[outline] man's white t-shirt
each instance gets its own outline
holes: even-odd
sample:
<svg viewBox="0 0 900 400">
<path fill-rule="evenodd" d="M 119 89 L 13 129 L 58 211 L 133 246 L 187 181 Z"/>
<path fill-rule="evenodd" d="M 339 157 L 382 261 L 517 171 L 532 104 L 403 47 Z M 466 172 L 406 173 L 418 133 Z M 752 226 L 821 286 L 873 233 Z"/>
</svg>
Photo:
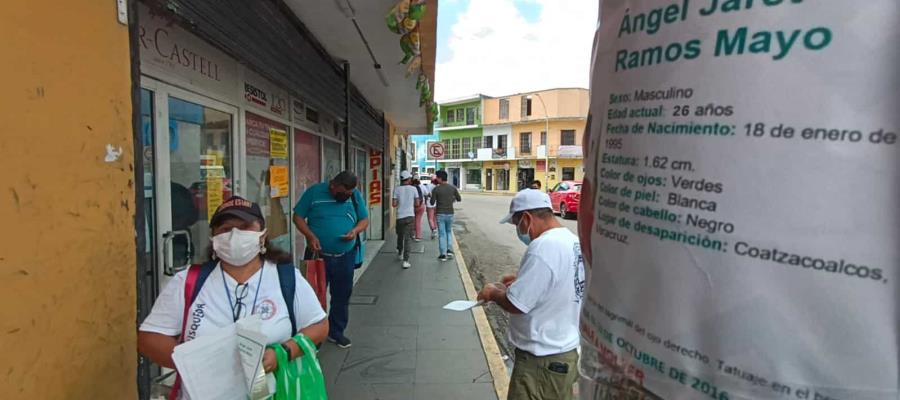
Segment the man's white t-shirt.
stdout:
<svg viewBox="0 0 900 400">
<path fill-rule="evenodd" d="M 425 182 L 427 183 L 423 183 L 419 186 L 422 188 L 423 192 L 423 196 L 429 197 L 431 195 L 433 188 L 434 190 L 434 185 L 430 182 Z M 426 205 L 426 208 L 435 208 L 436 206 L 429 201 L 425 201 L 423 198 L 423 202 L 424 200 Z"/>
<path fill-rule="evenodd" d="M 510 314 L 509 340 L 511 344 L 521 350 L 540 356 L 552 355 L 567 352 L 576 348 L 579 343 L 579 315 L 585 291 L 585 281 L 584 268 L 578 237 L 566 228 L 555 228 L 545 232 L 530 244 L 524 256 L 516 279 L 509 289 L 507 295 L 510 302 L 524 314 Z"/>
<path fill-rule="evenodd" d="M 409 217 L 413 217 L 415 214 L 415 200 L 420 197 L 418 191 L 413 185 L 402 185 L 395 188 L 393 194 L 393 199 L 398 200 L 398 205 L 397 218 L 399 219 Z"/>
<path fill-rule="evenodd" d="M 262 329 L 271 344 L 284 342 L 292 336 L 287 306 L 282 295 L 276 264 L 266 260 L 263 267 L 247 281 L 246 295 L 241 302 L 245 305 L 238 319 L 254 314 L 260 316 L 263 321 Z M 232 308 L 236 301 L 235 294 L 237 282 L 217 265 L 205 281 L 188 313 L 185 341 L 190 340 L 234 323 Z M 140 326 L 140 331 L 159 333 L 168 336 L 180 336 L 183 322 L 185 281 L 188 270 L 177 273 L 163 290 L 157 299 L 149 315 Z M 295 268 L 296 288 L 292 306 L 294 310 L 298 330 L 324 320 L 326 315 L 310 285 Z"/>
</svg>

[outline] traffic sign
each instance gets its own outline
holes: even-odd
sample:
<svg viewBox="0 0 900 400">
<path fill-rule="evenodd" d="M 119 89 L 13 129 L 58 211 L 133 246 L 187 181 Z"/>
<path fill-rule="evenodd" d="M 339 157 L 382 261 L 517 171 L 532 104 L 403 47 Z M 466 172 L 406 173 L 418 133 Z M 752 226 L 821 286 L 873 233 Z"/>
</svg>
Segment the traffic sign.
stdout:
<svg viewBox="0 0 900 400">
<path fill-rule="evenodd" d="M 439 142 L 430 142 L 428 148 L 428 154 L 431 159 L 440 160 L 444 158 L 445 153 L 445 149 L 443 143 Z"/>
</svg>

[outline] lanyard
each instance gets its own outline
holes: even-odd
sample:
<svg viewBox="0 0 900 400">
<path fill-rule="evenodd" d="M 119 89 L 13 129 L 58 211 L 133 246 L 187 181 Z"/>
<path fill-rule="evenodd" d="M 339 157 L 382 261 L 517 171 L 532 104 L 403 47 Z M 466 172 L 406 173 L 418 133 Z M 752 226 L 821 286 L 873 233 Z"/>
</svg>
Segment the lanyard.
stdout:
<svg viewBox="0 0 900 400">
<path fill-rule="evenodd" d="M 240 316 L 241 315 L 236 315 L 235 309 L 237 306 L 236 302 L 232 304 L 232 300 L 230 295 L 230 291 L 227 286 L 226 277 L 225 279 L 224 271 L 220 265 L 220 270 L 222 274 L 223 282 L 223 286 L 228 297 L 229 302 L 229 306 L 231 307 L 233 319 L 233 322 L 237 322 Z M 253 304 L 251 308 L 251 316 L 254 313 L 259 291 L 261 284 L 262 276 L 266 265 L 263 265 L 260 270 L 260 276 L 258 280 L 256 291 L 254 297 Z M 239 301 L 241 299 L 236 299 Z"/>
</svg>

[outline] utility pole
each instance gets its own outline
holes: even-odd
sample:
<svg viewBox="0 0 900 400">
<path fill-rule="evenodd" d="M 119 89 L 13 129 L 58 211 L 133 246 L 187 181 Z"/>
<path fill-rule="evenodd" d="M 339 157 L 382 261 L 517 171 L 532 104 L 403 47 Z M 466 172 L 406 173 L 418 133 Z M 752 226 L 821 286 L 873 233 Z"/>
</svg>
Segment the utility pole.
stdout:
<svg viewBox="0 0 900 400">
<path fill-rule="evenodd" d="M 545 145 L 545 157 L 544 155 L 545 166 L 544 189 L 545 191 L 549 189 L 549 144 L 550 140 L 549 138 L 550 134 L 549 127 L 549 115 L 544 101 L 540 93 L 535 93 L 542 105 L 544 111 L 545 117 L 545 129 L 547 140 Z"/>
</svg>

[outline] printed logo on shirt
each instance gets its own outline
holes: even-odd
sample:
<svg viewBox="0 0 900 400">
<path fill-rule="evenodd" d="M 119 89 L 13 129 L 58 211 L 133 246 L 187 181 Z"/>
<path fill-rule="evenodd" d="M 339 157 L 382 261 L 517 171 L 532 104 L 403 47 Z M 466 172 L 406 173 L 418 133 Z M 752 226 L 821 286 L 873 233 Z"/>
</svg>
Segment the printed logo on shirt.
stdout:
<svg viewBox="0 0 900 400">
<path fill-rule="evenodd" d="M 262 320 L 268 320 L 275 316 L 277 309 L 275 303 L 271 300 L 265 298 L 257 307 L 252 314 L 259 315 Z"/>
<path fill-rule="evenodd" d="M 194 339 L 199 328 L 200 324 L 205 317 L 205 303 L 198 303 L 189 317 L 189 328 L 186 337 L 186 341 Z"/>
<path fill-rule="evenodd" d="M 581 303 L 583 299 L 585 290 L 586 282 L 584 274 L 584 264 L 580 244 L 576 241 L 573 248 L 574 256 L 574 266 L 573 264 L 574 272 L 574 286 L 576 298 L 575 303 Z"/>
</svg>

